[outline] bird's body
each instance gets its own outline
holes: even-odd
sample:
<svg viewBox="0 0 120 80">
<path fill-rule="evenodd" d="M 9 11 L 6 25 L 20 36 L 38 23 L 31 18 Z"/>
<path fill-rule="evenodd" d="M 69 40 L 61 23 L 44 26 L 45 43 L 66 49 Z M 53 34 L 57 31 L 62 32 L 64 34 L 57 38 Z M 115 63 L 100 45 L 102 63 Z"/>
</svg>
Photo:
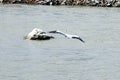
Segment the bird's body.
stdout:
<svg viewBox="0 0 120 80">
<path fill-rule="evenodd" d="M 83 43 L 86 42 L 82 40 L 79 36 L 75 35 L 67 34 L 63 32 L 58 30 L 53 30 L 55 31 L 49 31 L 49 33 L 57 33 L 63 35 L 68 38 L 77 39 L 83 42 Z"/>
<path fill-rule="evenodd" d="M 52 38 L 54 38 L 54 37 L 47 34 L 46 35 L 46 31 L 45 33 L 42 29 L 34 28 L 28 35 L 24 37 L 25 39 L 34 40 L 48 40 Z"/>
<path fill-rule="evenodd" d="M 28 39 L 30 39 L 34 37 L 37 38 L 40 33 L 44 31 L 41 29 L 35 28 L 27 35 Z"/>
</svg>

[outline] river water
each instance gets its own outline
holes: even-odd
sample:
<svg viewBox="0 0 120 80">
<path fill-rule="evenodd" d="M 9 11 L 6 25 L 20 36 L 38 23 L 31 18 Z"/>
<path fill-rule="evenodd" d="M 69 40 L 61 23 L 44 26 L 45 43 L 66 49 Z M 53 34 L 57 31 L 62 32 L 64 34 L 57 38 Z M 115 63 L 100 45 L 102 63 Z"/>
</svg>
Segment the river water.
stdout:
<svg viewBox="0 0 120 80">
<path fill-rule="evenodd" d="M 65 6 L 51 6 L 29 5 L 19 5 L 21 4 L 13 5 L 4 5 L 0 4 L 0 37 L 1 35 L 0 42 L 0 80 L 119 80 L 120 78 L 120 8 L 97 8 L 93 7 Z M 72 39 L 68 39 L 62 36 L 63 35 L 51 34 L 56 38 L 46 41 L 38 41 L 24 40 L 23 37 L 29 33 L 33 28 L 39 28 L 45 31 L 54 30 L 60 30 L 67 33 L 79 35 L 86 43 L 83 43 L 78 40 Z"/>
</svg>

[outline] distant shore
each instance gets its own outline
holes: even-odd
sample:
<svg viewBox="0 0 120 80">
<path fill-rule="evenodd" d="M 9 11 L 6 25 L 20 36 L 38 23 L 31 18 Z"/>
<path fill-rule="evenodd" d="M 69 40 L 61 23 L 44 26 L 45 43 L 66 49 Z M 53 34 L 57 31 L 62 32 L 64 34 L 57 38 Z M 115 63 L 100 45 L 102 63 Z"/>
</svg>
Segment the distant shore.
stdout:
<svg viewBox="0 0 120 80">
<path fill-rule="evenodd" d="M 104 7 L 120 7 L 120 0 L 0 0 L 0 3 L 7 4 L 31 4 L 35 5 L 33 4 L 38 5 L 36 4 L 41 5 L 70 5 L 68 6 L 72 5 L 75 6 L 73 5 L 82 6 L 89 6 Z"/>
</svg>

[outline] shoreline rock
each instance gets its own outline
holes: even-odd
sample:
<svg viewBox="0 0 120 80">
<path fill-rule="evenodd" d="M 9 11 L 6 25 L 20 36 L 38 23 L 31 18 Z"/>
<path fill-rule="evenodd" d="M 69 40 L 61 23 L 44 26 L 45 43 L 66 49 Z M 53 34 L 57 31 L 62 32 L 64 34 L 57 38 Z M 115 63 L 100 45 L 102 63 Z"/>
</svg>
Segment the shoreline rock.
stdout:
<svg viewBox="0 0 120 80">
<path fill-rule="evenodd" d="M 25 4 L 40 5 L 65 5 L 72 6 L 70 5 L 75 6 L 77 6 L 75 5 L 80 6 L 89 6 L 104 7 L 120 7 L 120 0 L 0 0 L 0 3 L 7 4 Z"/>
</svg>

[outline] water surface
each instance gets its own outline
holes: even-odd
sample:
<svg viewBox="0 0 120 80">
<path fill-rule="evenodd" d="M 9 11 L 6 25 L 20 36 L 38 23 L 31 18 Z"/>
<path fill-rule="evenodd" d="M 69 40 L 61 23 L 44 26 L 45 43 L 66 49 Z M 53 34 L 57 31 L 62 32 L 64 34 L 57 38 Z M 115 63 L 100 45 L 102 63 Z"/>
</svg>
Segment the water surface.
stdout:
<svg viewBox="0 0 120 80">
<path fill-rule="evenodd" d="M 0 43 L 0 80 L 119 80 L 120 78 L 120 48 L 120 12 L 120 8 L 105 8 L 85 7 L 55 6 L 25 5 L 21 5 L 0 5 L 0 36 L 1 34 Z M 55 35 L 54 33 L 55 38 L 47 41 L 36 41 L 24 40 L 23 37 L 29 33 L 33 28 L 40 28 L 46 31 L 53 30 L 60 30 L 67 33 L 80 35 L 81 38 L 85 40 L 85 44 L 78 40 L 68 39 L 60 35 Z"/>
</svg>

